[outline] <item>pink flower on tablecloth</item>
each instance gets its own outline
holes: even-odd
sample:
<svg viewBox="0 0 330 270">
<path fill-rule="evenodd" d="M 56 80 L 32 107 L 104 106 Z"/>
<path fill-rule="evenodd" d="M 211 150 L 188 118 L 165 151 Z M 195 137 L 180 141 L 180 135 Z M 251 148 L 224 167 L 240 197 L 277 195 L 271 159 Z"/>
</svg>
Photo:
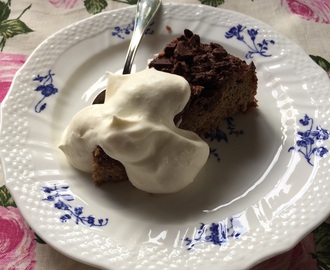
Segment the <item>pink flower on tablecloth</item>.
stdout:
<svg viewBox="0 0 330 270">
<path fill-rule="evenodd" d="M 19 54 L 14 54 L 0 53 L 0 102 L 1 102 L 7 93 L 9 89 L 15 74 L 18 70 L 24 63 L 25 62 L 27 57 L 25 55 Z"/>
<path fill-rule="evenodd" d="M 81 0 L 49 0 L 49 4 L 50 3 L 57 8 L 61 8 L 70 9 L 74 8 L 80 1 L 81 3 Z"/>
<path fill-rule="evenodd" d="M 251 270 L 265 270 L 263 269 L 272 270 L 276 270 L 280 269 L 287 270 L 316 270 L 318 269 L 316 260 L 312 258 L 312 253 L 315 254 L 315 248 L 314 237 L 312 233 L 307 236 L 292 249 L 291 250 L 279 255 L 265 261 L 252 268 Z"/>
<path fill-rule="evenodd" d="M 17 208 L 10 206 L 7 208 L 0 206 L 0 263 L 1 269 L 6 270 L 14 270 L 18 269 L 23 270 L 31 270 L 35 269 L 36 261 L 36 241 L 34 240 L 35 236 L 34 232 L 31 230 L 23 218 L 20 212 Z"/>
<path fill-rule="evenodd" d="M 72 9 L 74 8 L 81 3 L 83 3 L 84 7 L 85 7 L 87 12 L 91 14 L 96 14 L 104 10 L 108 5 L 108 0 L 48 0 L 50 4 L 57 8 Z"/>
<path fill-rule="evenodd" d="M 303 18 L 307 20 L 312 20 L 316 22 L 330 24 L 330 0 L 281 0 L 283 6 L 284 3 L 290 11 L 291 12 L 298 15 Z"/>
</svg>

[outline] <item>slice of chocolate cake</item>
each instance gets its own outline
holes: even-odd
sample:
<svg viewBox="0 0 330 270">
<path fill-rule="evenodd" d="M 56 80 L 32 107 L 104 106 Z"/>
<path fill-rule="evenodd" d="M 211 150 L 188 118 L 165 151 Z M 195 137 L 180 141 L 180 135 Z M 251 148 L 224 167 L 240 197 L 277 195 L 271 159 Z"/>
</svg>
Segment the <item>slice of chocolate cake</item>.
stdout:
<svg viewBox="0 0 330 270">
<path fill-rule="evenodd" d="M 100 146 L 97 146 L 93 153 L 93 171 L 92 176 L 93 180 L 96 185 L 100 185 L 105 182 L 111 181 L 112 182 L 119 182 L 128 180 L 128 179 L 125 168 L 120 162 L 114 159 L 113 159 L 106 154 Z"/>
<path fill-rule="evenodd" d="M 191 89 L 191 96 L 188 103 L 182 112 L 178 115 L 174 121 L 178 124 L 180 128 L 196 132 L 201 138 L 205 133 L 217 130 L 225 118 L 232 116 L 239 112 L 245 112 L 248 108 L 258 106 L 255 97 L 257 90 L 257 80 L 254 63 L 248 64 L 236 57 L 231 55 L 220 45 L 215 43 L 205 44 L 201 43 L 199 36 L 186 29 L 183 35 L 171 41 L 155 59 L 150 62 L 149 67 L 162 71 L 182 76 L 189 82 Z M 110 181 L 116 182 L 126 180 L 127 177 L 124 166 L 119 162 L 107 156 L 99 145 L 93 153 L 94 162 L 93 165 L 93 181 L 98 185 Z"/>
<path fill-rule="evenodd" d="M 224 119 L 235 114 L 240 111 L 244 113 L 250 106 L 255 107 L 257 103 L 255 97 L 257 90 L 257 80 L 254 63 L 247 65 L 245 61 L 231 55 L 220 45 L 215 43 L 206 44 L 200 43 L 200 37 L 189 30 L 185 30 L 182 36 L 171 41 L 164 49 L 148 66 L 153 67 L 158 70 L 175 74 L 182 76 L 188 81 L 191 87 L 191 97 L 189 102 L 182 113 L 177 117 L 181 119 L 180 128 L 187 129 L 195 132 L 202 137 L 207 132 L 214 130 L 219 127 Z"/>
</svg>

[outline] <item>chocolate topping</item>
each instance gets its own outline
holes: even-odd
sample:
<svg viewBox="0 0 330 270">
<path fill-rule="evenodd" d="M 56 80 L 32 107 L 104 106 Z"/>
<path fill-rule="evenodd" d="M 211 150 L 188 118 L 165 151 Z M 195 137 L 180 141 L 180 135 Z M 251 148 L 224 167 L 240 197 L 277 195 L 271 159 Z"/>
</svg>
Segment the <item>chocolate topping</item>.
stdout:
<svg viewBox="0 0 330 270">
<path fill-rule="evenodd" d="M 257 106 L 254 97 L 256 93 L 257 80 L 253 63 L 247 66 L 246 62 L 230 54 L 219 44 L 212 42 L 208 44 L 201 43 L 200 36 L 185 28 L 184 34 L 170 41 L 154 60 L 150 62 L 149 67 L 153 67 L 158 70 L 182 76 L 189 82 L 191 89 L 191 96 L 189 101 L 184 110 L 176 117 L 175 121 L 183 118 L 180 127 L 189 129 L 201 134 L 212 127 L 217 128 L 222 119 L 232 115 L 239 110 L 244 111 L 250 106 Z M 214 117 L 215 112 L 223 116 L 221 117 L 216 116 L 218 120 L 210 120 Z M 204 121 L 201 121 L 202 114 Z"/>
<path fill-rule="evenodd" d="M 149 67 L 154 67 L 155 69 L 179 75 L 185 77 L 190 83 L 193 95 L 212 96 L 212 92 L 217 90 L 219 85 L 219 80 L 225 77 L 223 73 L 230 73 L 230 70 L 233 66 L 230 56 L 223 47 L 219 44 L 214 43 L 206 44 L 201 43 L 199 35 L 194 34 L 191 30 L 185 29 L 183 35 L 167 44 L 162 52 L 149 65 Z"/>
</svg>

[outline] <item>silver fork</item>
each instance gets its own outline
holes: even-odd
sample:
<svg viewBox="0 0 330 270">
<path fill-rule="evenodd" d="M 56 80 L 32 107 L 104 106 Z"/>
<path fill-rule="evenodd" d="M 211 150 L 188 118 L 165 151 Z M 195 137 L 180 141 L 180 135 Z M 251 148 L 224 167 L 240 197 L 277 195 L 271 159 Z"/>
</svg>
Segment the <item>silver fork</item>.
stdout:
<svg viewBox="0 0 330 270">
<path fill-rule="evenodd" d="M 135 21 L 133 33 L 129 46 L 124 65 L 123 74 L 129 74 L 131 71 L 132 65 L 139 45 L 146 29 L 157 12 L 160 6 L 161 6 L 162 0 L 139 0 L 137 3 L 137 7 L 135 17 Z M 105 90 L 104 90 L 94 99 L 93 104 L 99 104 L 104 103 L 105 95 Z"/>
</svg>

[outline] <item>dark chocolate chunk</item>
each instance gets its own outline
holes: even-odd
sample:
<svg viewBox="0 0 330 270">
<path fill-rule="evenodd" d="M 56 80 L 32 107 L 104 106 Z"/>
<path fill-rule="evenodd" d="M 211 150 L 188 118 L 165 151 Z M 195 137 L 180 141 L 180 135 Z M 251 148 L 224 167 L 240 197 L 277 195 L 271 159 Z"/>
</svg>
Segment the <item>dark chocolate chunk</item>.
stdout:
<svg viewBox="0 0 330 270">
<path fill-rule="evenodd" d="M 195 34 L 189 39 L 189 43 L 193 46 L 198 46 L 200 43 L 200 37 L 199 35 L 195 35 Z"/>
<path fill-rule="evenodd" d="M 192 31 L 188 29 L 185 29 L 184 32 L 184 36 L 189 39 L 194 35 Z"/>
<path fill-rule="evenodd" d="M 158 70 L 165 69 L 169 69 L 173 67 L 173 65 L 171 61 L 169 59 L 165 58 L 157 58 L 150 63 L 150 64 L 152 63 L 153 64 L 149 67 L 153 67 Z"/>
<path fill-rule="evenodd" d="M 169 43 L 169 45 L 168 43 L 164 49 L 165 55 L 166 57 L 170 57 L 173 56 L 175 48 L 176 48 L 176 43 Z"/>
<path fill-rule="evenodd" d="M 193 53 L 186 41 L 179 41 L 175 49 L 175 55 L 180 61 L 180 59 L 184 59 L 188 60 L 193 58 Z"/>
</svg>

